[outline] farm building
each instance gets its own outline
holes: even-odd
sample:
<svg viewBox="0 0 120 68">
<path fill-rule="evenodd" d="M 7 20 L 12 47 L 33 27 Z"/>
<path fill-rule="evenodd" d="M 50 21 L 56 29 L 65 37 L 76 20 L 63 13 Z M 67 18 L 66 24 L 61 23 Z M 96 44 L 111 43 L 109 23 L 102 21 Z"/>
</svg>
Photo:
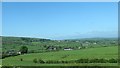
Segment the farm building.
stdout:
<svg viewBox="0 0 120 68">
<path fill-rule="evenodd" d="M 21 52 L 19 51 L 16 53 L 19 55 L 21 55 Z"/>
<path fill-rule="evenodd" d="M 64 48 L 64 50 L 72 50 L 74 49 L 68 48 Z"/>
<path fill-rule="evenodd" d="M 9 50 L 5 53 L 8 55 L 15 55 L 16 53 L 16 51 L 14 50 Z"/>
</svg>

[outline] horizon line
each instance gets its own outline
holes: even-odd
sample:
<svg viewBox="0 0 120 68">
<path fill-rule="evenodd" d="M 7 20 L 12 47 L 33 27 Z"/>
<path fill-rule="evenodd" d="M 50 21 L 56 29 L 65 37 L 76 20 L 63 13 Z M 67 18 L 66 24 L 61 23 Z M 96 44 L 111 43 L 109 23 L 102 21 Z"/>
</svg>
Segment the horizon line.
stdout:
<svg viewBox="0 0 120 68">
<path fill-rule="evenodd" d="M 21 37 L 26 38 L 33 38 L 40 39 L 44 39 L 57 40 L 65 40 L 78 39 L 85 39 L 98 38 L 119 38 L 117 37 L 87 37 L 81 38 L 83 37 L 79 38 L 70 38 L 62 39 L 58 39 L 46 38 L 34 37 L 28 36 L 30 37 L 26 36 L 7 36 L 3 35 L 1 36 L 0 34 L 0 37 L 14 37 L 23 38 Z"/>
</svg>

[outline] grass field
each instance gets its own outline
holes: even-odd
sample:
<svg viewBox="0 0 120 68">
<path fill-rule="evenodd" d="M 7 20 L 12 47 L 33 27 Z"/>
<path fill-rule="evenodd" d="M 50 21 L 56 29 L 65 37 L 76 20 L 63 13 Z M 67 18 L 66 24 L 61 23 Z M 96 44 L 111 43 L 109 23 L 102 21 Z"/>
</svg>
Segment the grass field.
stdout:
<svg viewBox="0 0 120 68">
<path fill-rule="evenodd" d="M 72 65 L 70 64 L 41 64 L 33 63 L 33 59 L 35 58 L 45 60 L 43 61 L 50 60 L 75 60 L 83 58 L 87 58 L 91 59 L 96 58 L 103 58 L 107 59 L 114 58 L 118 58 L 118 47 L 116 46 L 110 46 L 112 47 L 107 47 L 91 48 L 78 50 L 64 51 L 49 52 L 43 53 L 34 53 L 22 55 L 11 57 L 10 57 L 3 59 L 3 63 L 2 64 L 6 66 L 39 66 L 44 65 L 42 66 L 46 65 L 44 66 L 48 65 L 48 66 L 52 65 L 56 65 L 54 66 L 59 65 L 57 66 L 62 65 L 62 66 L 65 65 L 63 66 L 67 65 L 65 66 L 69 65 L 67 66 Z M 103 64 L 105 63 L 100 64 L 96 63 L 94 64 L 72 64 L 74 66 L 74 65 L 78 65 L 76 66 L 81 65 L 117 65 L 117 62 L 116 64 L 114 63 L 110 64 L 112 63 L 107 63 Z M 24 61 L 20 61 L 20 58 L 24 59 L 22 60 Z M 64 56 L 68 56 L 64 58 L 63 58 Z"/>
</svg>

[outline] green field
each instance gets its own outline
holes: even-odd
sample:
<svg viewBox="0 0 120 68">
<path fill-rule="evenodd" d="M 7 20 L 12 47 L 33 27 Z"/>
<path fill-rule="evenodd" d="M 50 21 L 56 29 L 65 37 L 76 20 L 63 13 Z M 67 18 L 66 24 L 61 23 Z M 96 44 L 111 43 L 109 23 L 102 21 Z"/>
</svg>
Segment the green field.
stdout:
<svg viewBox="0 0 120 68">
<path fill-rule="evenodd" d="M 42 66 L 42 65 L 44 66 L 49 65 L 47 66 L 55 65 L 59 65 L 66 66 L 68 65 L 68 66 L 72 64 L 46 64 L 33 63 L 33 59 L 35 58 L 45 60 L 43 61 L 52 60 L 57 60 L 59 61 L 64 60 L 68 61 L 66 60 L 75 60 L 83 58 L 93 59 L 94 58 L 103 58 L 107 59 L 114 58 L 118 58 L 118 47 L 116 46 L 111 46 L 109 47 L 104 47 L 94 48 L 82 49 L 78 50 L 64 51 L 49 52 L 41 53 L 33 53 L 22 55 L 11 57 L 9 57 L 2 60 L 4 61 L 2 61 L 4 66 Z M 103 64 L 105 63 L 101 64 L 103 63 L 99 64 L 98 63 L 90 64 L 75 64 L 74 62 L 73 66 L 75 65 L 79 66 L 77 65 L 117 65 L 117 63 L 107 63 Z M 20 61 L 21 57 L 23 60 L 24 61 Z M 62 57 L 67 56 L 64 58 Z"/>
</svg>

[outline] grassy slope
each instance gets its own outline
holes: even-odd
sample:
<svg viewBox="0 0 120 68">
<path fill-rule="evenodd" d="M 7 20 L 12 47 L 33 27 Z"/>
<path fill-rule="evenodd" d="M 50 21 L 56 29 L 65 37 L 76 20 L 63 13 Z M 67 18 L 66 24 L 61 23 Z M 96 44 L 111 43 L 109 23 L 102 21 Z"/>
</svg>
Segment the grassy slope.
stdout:
<svg viewBox="0 0 120 68">
<path fill-rule="evenodd" d="M 117 46 L 111 46 L 113 47 L 108 47 L 94 48 L 84 49 L 80 50 L 66 51 L 53 52 L 41 53 L 36 53 L 23 55 L 12 57 L 7 58 L 3 59 L 3 65 L 7 65 L 7 66 L 11 65 L 9 66 L 13 65 L 30 66 L 28 65 L 33 66 L 38 66 L 43 64 L 37 64 L 33 63 L 33 59 L 36 58 L 40 59 L 38 58 L 40 58 L 44 60 L 74 60 L 82 58 L 91 58 L 89 59 L 96 58 L 117 58 L 118 56 L 118 51 Z M 53 64 L 56 65 L 71 65 L 69 64 Z M 65 58 L 61 58 L 66 55 L 70 55 Z M 20 61 L 20 58 L 23 58 L 23 61 Z M 81 65 L 79 64 L 72 64 L 75 65 Z M 118 65 L 116 64 L 112 64 L 113 65 Z M 46 64 L 44 65 L 48 65 L 50 64 Z M 107 65 L 111 65 L 111 64 L 107 64 Z M 87 64 L 82 64 L 85 65 Z M 99 65 L 101 64 L 96 64 Z M 103 65 L 105 65 L 104 63 Z"/>
</svg>

